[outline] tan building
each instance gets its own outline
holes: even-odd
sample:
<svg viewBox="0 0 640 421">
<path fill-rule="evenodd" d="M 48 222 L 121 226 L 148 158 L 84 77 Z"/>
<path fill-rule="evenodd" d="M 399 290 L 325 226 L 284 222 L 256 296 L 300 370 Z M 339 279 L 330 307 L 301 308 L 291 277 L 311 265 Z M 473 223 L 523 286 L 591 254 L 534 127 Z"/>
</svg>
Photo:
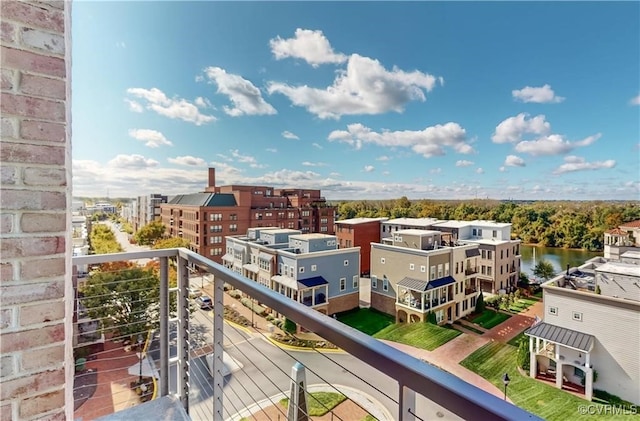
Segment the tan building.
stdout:
<svg viewBox="0 0 640 421">
<path fill-rule="evenodd" d="M 454 321 L 472 312 L 475 308 L 479 281 L 477 270 L 480 254 L 477 245 L 444 246 L 440 244 L 449 243 L 448 234 L 432 230 L 410 229 L 395 231 L 384 243 L 371 243 L 371 307 L 380 311 L 394 315 L 398 323 L 427 321 L 430 311 L 435 314 L 436 321 L 440 324 Z"/>
<path fill-rule="evenodd" d="M 608 259 L 618 260 L 622 254 L 628 251 L 640 251 L 640 220 L 625 223 L 616 228 L 609 230 L 604 233 L 604 257 Z"/>
</svg>

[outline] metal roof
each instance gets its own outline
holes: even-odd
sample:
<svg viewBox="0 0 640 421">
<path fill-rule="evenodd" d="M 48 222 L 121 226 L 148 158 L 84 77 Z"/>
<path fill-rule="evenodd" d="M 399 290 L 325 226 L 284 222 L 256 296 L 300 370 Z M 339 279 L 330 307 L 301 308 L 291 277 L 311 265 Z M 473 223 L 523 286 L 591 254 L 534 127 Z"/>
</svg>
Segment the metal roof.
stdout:
<svg viewBox="0 0 640 421">
<path fill-rule="evenodd" d="M 259 270 L 259 266 L 255 264 L 251 263 L 243 265 L 243 268 L 255 273 L 257 273 Z"/>
<path fill-rule="evenodd" d="M 431 281 L 422 280 L 406 277 L 399 281 L 397 285 L 413 290 L 423 292 L 432 289 L 450 284 L 455 283 L 455 279 L 451 275 Z"/>
<path fill-rule="evenodd" d="M 524 331 L 525 335 L 536 337 L 569 347 L 584 352 L 590 352 L 594 346 L 595 337 L 591 335 L 543 322 L 542 322 Z"/>
<path fill-rule="evenodd" d="M 268 253 L 260 252 L 259 255 L 259 259 L 263 260 L 264 261 L 271 261 L 273 257 L 274 256 Z"/>
<path fill-rule="evenodd" d="M 240 253 L 244 252 L 245 250 L 245 246 L 237 244 L 234 244 L 233 247 L 234 250 Z"/>
<path fill-rule="evenodd" d="M 173 204 L 189 206 L 203 206 L 207 207 L 226 206 L 236 206 L 235 198 L 233 194 L 221 193 L 193 193 L 191 194 L 178 195 L 172 198 L 169 204 Z"/>
<path fill-rule="evenodd" d="M 322 276 L 318 276 L 314 277 L 300 280 L 298 280 L 298 283 L 303 285 L 303 286 L 308 288 L 328 284 L 328 280 L 327 282 Z"/>
<path fill-rule="evenodd" d="M 469 249 L 465 250 L 465 254 L 467 258 L 478 256 L 481 254 L 479 250 L 476 248 L 471 248 L 473 249 Z"/>
<path fill-rule="evenodd" d="M 229 253 L 226 253 L 226 254 L 222 256 L 222 260 L 231 261 L 235 260 L 234 259 L 233 255 Z"/>
</svg>

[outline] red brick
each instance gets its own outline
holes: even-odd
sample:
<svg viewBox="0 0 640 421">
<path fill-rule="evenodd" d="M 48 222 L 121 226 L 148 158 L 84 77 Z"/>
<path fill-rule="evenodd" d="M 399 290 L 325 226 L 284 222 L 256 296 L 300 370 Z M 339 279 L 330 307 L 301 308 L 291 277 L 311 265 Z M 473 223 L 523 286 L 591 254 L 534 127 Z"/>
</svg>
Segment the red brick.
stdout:
<svg viewBox="0 0 640 421">
<path fill-rule="evenodd" d="M 65 394 L 63 389 L 57 391 L 40 395 L 35 397 L 22 400 L 19 407 L 19 416 L 27 418 L 36 415 L 45 413 L 53 410 L 57 408 L 64 408 Z"/>
<path fill-rule="evenodd" d="M 66 204 L 66 198 L 64 193 L 56 192 L 48 192 L 24 190 L 7 190 L 5 189 L 0 197 L 0 205 L 3 209 L 12 210 L 61 210 L 65 208 Z"/>
<path fill-rule="evenodd" d="M 21 231 L 29 233 L 40 232 L 54 232 L 65 231 L 66 227 L 66 215 L 63 213 L 23 213 L 21 220 Z"/>
<path fill-rule="evenodd" d="M 64 341 L 64 324 L 61 323 L 56 325 L 43 327 L 42 328 L 8 333 L 4 333 L 0 345 L 0 353 L 5 353 L 19 351 L 48 345 Z"/>
<path fill-rule="evenodd" d="M 62 254 L 66 252 L 65 243 L 65 238 L 61 236 L 56 236 L 52 237 L 34 237 L 12 238 L 4 238 L 0 243 L 0 253 L 3 259 L 7 259 L 25 257 L 32 257 L 58 254 Z M 7 195 L 5 190 L 3 196 Z"/>
<path fill-rule="evenodd" d="M 42 4 L 43 5 L 58 9 L 64 10 L 65 6 L 65 1 L 61 0 L 32 0 L 32 3 Z"/>
<path fill-rule="evenodd" d="M 6 166 L 4 162 L 3 165 L 0 169 L 0 180 L 3 185 L 15 185 L 19 180 L 20 175 L 19 174 L 19 168 L 11 166 Z M 6 142 L 5 145 L 9 145 Z M 3 148 L 5 147 L 3 144 Z M 1 156 L 1 151 L 0 154 Z"/>
<path fill-rule="evenodd" d="M 25 4 L 25 2 L 9 1 L 2 2 L 1 12 L 3 16 L 3 20 L 13 20 L 21 22 L 33 27 L 38 27 L 60 33 L 64 32 L 64 13 L 60 11 L 50 10 L 34 5 Z"/>
<path fill-rule="evenodd" d="M 13 225 L 14 215 L 12 214 L 8 214 L 4 213 L 0 215 L 0 233 L 4 234 L 13 232 Z"/>
<path fill-rule="evenodd" d="M 22 95 L 15 95 L 3 92 L 1 95 L 1 102 L 0 109 L 3 113 L 20 116 L 61 122 L 65 120 L 66 111 L 64 103 Z"/>
<path fill-rule="evenodd" d="M 58 187 L 67 185 L 66 178 L 66 172 L 64 169 L 52 168 L 25 168 L 23 175 L 23 184 L 30 186 L 56 186 Z"/>
<path fill-rule="evenodd" d="M 58 366 L 65 357 L 65 351 L 64 344 L 61 344 L 53 346 L 48 346 L 43 348 L 39 348 L 31 350 L 27 350 L 23 352 L 21 360 L 22 362 L 21 369 L 27 371 L 35 369 L 52 367 L 53 366 Z"/>
<path fill-rule="evenodd" d="M 58 165 L 63 166 L 65 163 L 65 148 L 62 146 L 55 146 L 37 145 L 18 143 L 5 143 L 0 151 L 0 161 L 4 163 L 14 162 L 23 164 L 26 163 Z"/>
<path fill-rule="evenodd" d="M 22 74 L 20 82 L 20 92 L 25 94 L 64 100 L 66 97 L 66 83 L 62 80 L 28 74 Z"/>
<path fill-rule="evenodd" d="M 18 132 L 17 128 L 18 124 L 17 119 L 11 118 L 1 117 L 1 127 L 0 131 L 3 139 L 9 138 L 11 139 L 16 138 L 17 132 Z"/>
<path fill-rule="evenodd" d="M 0 329 L 4 329 L 8 327 L 13 325 L 13 309 L 11 308 L 6 308 L 8 309 L 4 309 L 0 310 Z"/>
<path fill-rule="evenodd" d="M 60 35 L 49 32 L 31 28 L 21 28 L 21 35 L 22 45 L 34 49 L 41 50 L 44 52 L 64 56 L 65 48 L 64 38 Z"/>
<path fill-rule="evenodd" d="M 9 282 L 14 280 L 13 264 L 8 262 L 4 262 L 6 263 L 0 263 L 0 279 L 1 283 Z"/>
<path fill-rule="evenodd" d="M 2 297 L 0 297 L 0 303 L 7 305 L 29 303 L 40 300 L 49 300 L 62 298 L 64 295 L 64 281 L 51 281 L 46 282 L 23 284 L 5 284 L 0 287 L 0 291 L 2 291 Z"/>
<path fill-rule="evenodd" d="M 66 77 L 66 69 L 64 59 L 57 57 L 47 56 L 23 50 L 2 46 L 1 63 L 3 68 L 10 68 L 57 77 L 62 78 Z M 9 2 L 2 2 L 5 4 Z"/>
<path fill-rule="evenodd" d="M 15 27 L 11 22 L 2 21 L 0 25 L 1 27 L 1 39 L 3 43 L 14 44 L 16 41 L 16 32 Z"/>
<path fill-rule="evenodd" d="M 16 71 L 12 69 L 4 69 L 4 67 L 1 71 L 1 84 L 0 88 L 4 91 L 10 91 L 14 89 L 15 83 L 15 75 Z"/>
<path fill-rule="evenodd" d="M 14 355 L 8 354 L 10 355 L 4 355 L 0 356 L 0 379 L 8 378 L 13 376 L 16 372 L 15 361 L 16 359 Z"/>
<path fill-rule="evenodd" d="M 51 123 L 47 122 L 31 120 L 23 120 L 21 126 L 20 134 L 23 139 L 28 140 L 37 140 L 59 142 L 64 142 L 66 139 L 66 130 L 64 124 Z"/>
<path fill-rule="evenodd" d="M 13 419 L 12 407 L 11 403 L 3 404 L 0 408 L 0 419 L 4 421 L 12 421 Z"/>
<path fill-rule="evenodd" d="M 3 386 L 0 392 L 1 399 L 5 400 L 23 396 L 27 396 L 52 390 L 53 389 L 59 389 L 64 383 L 65 378 L 64 369 L 57 369 L 59 370 L 43 372 L 3 382 Z"/>
<path fill-rule="evenodd" d="M 32 263 L 26 264 L 21 266 L 20 279 L 28 279 L 33 280 L 45 277 L 63 276 L 65 273 L 65 258 L 55 258 L 53 259 L 40 259 Z"/>
<path fill-rule="evenodd" d="M 55 302 L 50 302 L 45 305 L 41 304 L 35 304 L 22 306 L 20 309 L 20 314 L 19 321 L 21 326 L 26 326 L 54 321 L 62 321 L 65 314 L 65 305 L 64 301 L 59 301 Z"/>
</svg>

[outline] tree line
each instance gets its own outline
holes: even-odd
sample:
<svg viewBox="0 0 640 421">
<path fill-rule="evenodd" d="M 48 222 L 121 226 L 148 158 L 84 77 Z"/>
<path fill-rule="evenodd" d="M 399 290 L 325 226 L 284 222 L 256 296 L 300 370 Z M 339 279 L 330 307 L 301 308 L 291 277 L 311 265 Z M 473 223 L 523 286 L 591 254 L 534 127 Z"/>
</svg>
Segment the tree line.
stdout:
<svg viewBox="0 0 640 421">
<path fill-rule="evenodd" d="M 398 199 L 371 201 L 342 201 L 334 204 L 337 208 L 337 220 L 361 217 L 416 218 L 433 218 L 447 220 L 492 220 L 497 222 L 512 223 L 512 237 L 521 239 L 525 244 L 536 244 L 547 247 L 578 248 L 593 251 L 602 251 L 604 244 L 604 232 L 627 222 L 640 219 L 640 202 L 563 201 L 515 202 L 488 200 L 445 201 L 425 200 L 410 200 L 404 196 Z"/>
</svg>

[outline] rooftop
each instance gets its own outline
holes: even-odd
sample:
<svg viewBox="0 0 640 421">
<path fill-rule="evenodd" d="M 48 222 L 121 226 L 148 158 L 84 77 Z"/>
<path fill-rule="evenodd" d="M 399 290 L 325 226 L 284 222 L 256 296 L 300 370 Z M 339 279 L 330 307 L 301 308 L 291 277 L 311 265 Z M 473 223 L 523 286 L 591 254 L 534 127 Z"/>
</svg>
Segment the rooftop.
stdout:
<svg viewBox="0 0 640 421">
<path fill-rule="evenodd" d="M 421 226 L 425 227 L 430 226 L 436 223 L 441 220 L 434 218 L 394 218 L 396 219 L 391 219 L 384 221 L 386 225 L 387 224 L 399 225 L 416 226 Z"/>
<path fill-rule="evenodd" d="M 314 239 L 333 239 L 337 238 L 333 235 L 324 234 L 320 233 L 309 233 L 305 234 L 299 234 L 290 236 L 291 239 L 306 240 L 306 241 Z"/>
<path fill-rule="evenodd" d="M 640 266 L 635 264 L 619 262 L 608 262 L 596 268 L 596 272 L 604 272 L 613 274 L 630 276 L 640 278 Z"/>
<path fill-rule="evenodd" d="M 441 235 L 442 233 L 441 231 L 433 230 L 408 229 L 407 229 L 403 229 L 405 230 L 400 230 L 393 233 L 396 234 L 405 234 L 407 235 L 426 236 Z"/>
<path fill-rule="evenodd" d="M 640 220 L 634 220 L 636 221 L 631 221 L 620 225 L 619 227 L 622 228 L 640 228 Z"/>
<path fill-rule="evenodd" d="M 377 218 L 366 218 L 363 217 L 359 218 L 355 218 L 336 221 L 335 220 L 335 224 L 355 225 L 368 223 L 375 222 L 381 222 L 386 221 L 390 218 L 383 217 Z"/>
</svg>

